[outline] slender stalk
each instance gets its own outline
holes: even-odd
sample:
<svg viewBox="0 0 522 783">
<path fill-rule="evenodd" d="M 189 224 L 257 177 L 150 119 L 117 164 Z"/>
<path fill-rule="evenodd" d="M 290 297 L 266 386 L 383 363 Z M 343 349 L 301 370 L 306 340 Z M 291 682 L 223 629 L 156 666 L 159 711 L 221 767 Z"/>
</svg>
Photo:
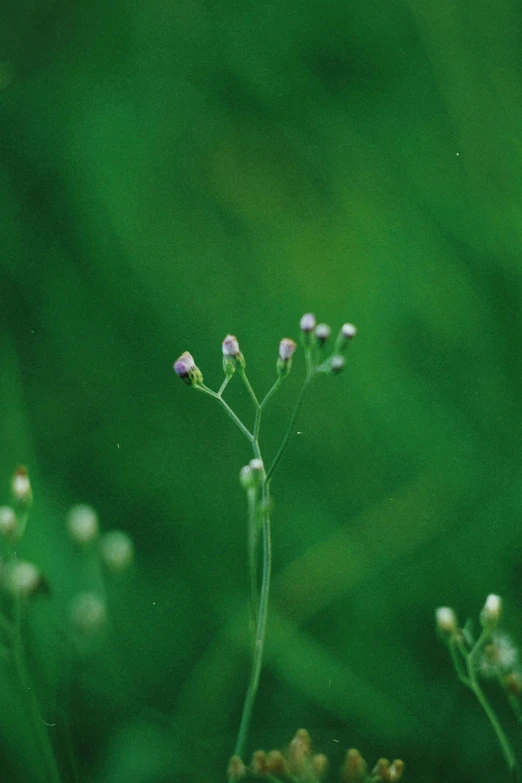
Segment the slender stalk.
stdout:
<svg viewBox="0 0 522 783">
<path fill-rule="evenodd" d="M 230 381 L 232 376 L 226 376 L 217 394 L 218 397 L 221 397 L 228 384 Z"/>
<path fill-rule="evenodd" d="M 296 419 L 299 412 L 307 389 L 313 376 L 309 374 L 306 378 L 299 394 L 285 435 L 277 452 L 270 467 L 267 472 L 267 482 L 271 478 L 288 445 L 290 437 L 293 432 Z"/>
<path fill-rule="evenodd" d="M 271 575 L 271 561 L 272 557 L 269 509 L 269 489 L 268 480 L 264 478 L 262 491 L 263 513 L 263 569 L 258 620 L 257 625 L 250 679 L 245 700 L 237 739 L 234 754 L 239 756 L 243 755 L 250 724 L 261 672 L 266 632 Z"/>
<path fill-rule="evenodd" d="M 60 783 L 61 780 L 51 743 L 41 715 L 37 700 L 29 683 L 25 661 L 22 637 L 22 606 L 20 597 L 15 600 L 15 615 L 13 639 L 12 656 L 14 668 L 27 703 L 33 726 L 34 734 L 42 756 L 48 783 Z"/>
<path fill-rule="evenodd" d="M 475 644 L 469 652 L 462 644 L 458 644 L 458 648 L 465 662 L 466 674 L 462 673 L 462 667 L 457 662 L 457 653 L 454 643 L 450 642 L 450 649 L 459 678 L 474 694 L 485 713 L 495 733 L 505 760 L 514 782 L 518 780 L 518 763 L 512 747 L 494 711 L 490 705 L 479 683 L 476 672 L 476 659 L 491 633 L 490 629 L 486 627 Z"/>
<path fill-rule="evenodd" d="M 226 402 L 221 396 L 204 385 L 195 386 L 196 389 L 205 393 L 217 400 L 223 406 L 227 413 L 245 436 L 252 444 L 253 440 L 253 436 Z"/>
<path fill-rule="evenodd" d="M 250 584 L 251 618 L 252 626 L 255 630 L 258 617 L 258 601 L 257 574 L 257 540 L 258 536 L 257 525 L 257 493 L 255 488 L 250 488 L 247 493 L 248 511 L 248 557 Z"/>
<path fill-rule="evenodd" d="M 239 372 L 242 379 L 251 397 L 255 407 L 257 411 L 260 406 L 256 395 L 250 383 L 244 370 L 240 370 Z"/>
</svg>

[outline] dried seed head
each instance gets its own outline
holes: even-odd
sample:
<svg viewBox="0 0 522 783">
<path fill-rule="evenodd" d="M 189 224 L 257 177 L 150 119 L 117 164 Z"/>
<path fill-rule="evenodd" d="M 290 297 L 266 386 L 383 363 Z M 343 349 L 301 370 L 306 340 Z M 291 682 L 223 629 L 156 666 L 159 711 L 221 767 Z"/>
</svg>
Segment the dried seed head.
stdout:
<svg viewBox="0 0 522 783">
<path fill-rule="evenodd" d="M 315 778 L 319 781 L 323 780 L 326 776 L 328 771 L 329 764 L 328 759 L 325 754 L 316 754 L 312 759 L 312 771 Z"/>
<path fill-rule="evenodd" d="M 290 772 L 294 775 L 302 775 L 309 766 L 309 762 L 311 751 L 311 738 L 309 732 L 305 729 L 299 729 L 296 733 L 290 744 L 288 752 L 288 759 Z"/>
<path fill-rule="evenodd" d="M 76 630 L 82 634 L 89 635 L 97 632 L 103 627 L 107 619 L 106 605 L 102 598 L 94 593 L 89 592 L 85 592 L 77 595 L 71 603 L 70 610 L 71 620 Z"/>
<path fill-rule="evenodd" d="M 3 579 L 6 590 L 15 596 L 22 598 L 26 598 L 36 593 L 44 584 L 41 572 L 33 563 L 19 560 L 7 566 L 3 574 Z"/>
<path fill-rule="evenodd" d="M 458 625 L 457 617 L 453 609 L 449 607 L 438 607 L 435 613 L 435 616 L 437 628 L 441 633 L 447 636 L 451 636 L 456 632 Z"/>
<path fill-rule="evenodd" d="M 262 750 L 257 750 L 253 755 L 251 765 L 251 770 L 254 775 L 262 775 L 268 773 L 268 760 L 266 752 Z"/>
<path fill-rule="evenodd" d="M 389 760 L 385 758 L 380 758 L 377 762 L 372 772 L 374 779 L 384 781 L 390 781 L 390 769 L 391 765 Z"/>
<path fill-rule="evenodd" d="M 71 508 L 67 516 L 67 529 L 72 539 L 77 543 L 81 545 L 87 545 L 96 539 L 98 534 L 98 518 L 95 510 L 87 504 L 80 504 Z"/>
<path fill-rule="evenodd" d="M 289 771 L 287 762 L 282 753 L 278 750 L 274 750 L 269 752 L 267 759 L 267 765 L 268 771 L 272 774 L 287 777 L 289 776 Z"/>
<path fill-rule="evenodd" d="M 239 756 L 232 756 L 229 762 L 227 770 L 227 777 L 231 780 L 237 781 L 242 779 L 246 777 L 247 773 L 246 767 Z"/>
<path fill-rule="evenodd" d="M 197 386 L 203 384 L 203 375 L 196 365 L 192 356 L 189 352 L 184 352 L 176 361 L 173 366 L 175 372 L 188 386 Z"/>
<path fill-rule="evenodd" d="M 347 751 L 344 764 L 341 771 L 343 783 L 357 783 L 366 779 L 367 771 L 367 764 L 357 749 L 351 749 Z"/>
<path fill-rule="evenodd" d="M 331 327 L 324 323 L 316 325 L 314 334 L 318 343 L 322 346 L 331 335 Z"/>
<path fill-rule="evenodd" d="M 402 776 L 404 771 L 405 765 L 403 761 L 399 759 L 394 760 L 389 770 L 389 780 L 393 783 L 399 780 Z"/>
<path fill-rule="evenodd" d="M 17 525 L 15 510 L 8 506 L 0 506 L 0 535 L 11 541 L 15 538 Z"/>
<path fill-rule="evenodd" d="M 480 619 L 482 626 L 492 628 L 496 626 L 500 618 L 502 610 L 502 601 L 501 597 L 495 594 L 490 594 L 487 598 L 481 613 Z"/>
<path fill-rule="evenodd" d="M 103 536 L 100 542 L 100 548 L 101 558 L 107 569 L 113 572 L 121 572 L 127 569 L 132 563 L 134 555 L 134 549 L 132 539 L 123 531 L 114 530 L 107 533 Z"/>
</svg>

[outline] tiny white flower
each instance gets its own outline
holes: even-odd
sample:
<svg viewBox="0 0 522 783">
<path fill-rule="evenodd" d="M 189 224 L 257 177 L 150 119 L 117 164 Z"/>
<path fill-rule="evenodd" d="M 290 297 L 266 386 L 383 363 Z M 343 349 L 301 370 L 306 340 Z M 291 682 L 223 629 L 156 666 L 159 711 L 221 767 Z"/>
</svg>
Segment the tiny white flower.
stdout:
<svg viewBox="0 0 522 783">
<path fill-rule="evenodd" d="M 95 510 L 87 504 L 80 504 L 71 508 L 67 516 L 67 529 L 72 539 L 77 543 L 81 545 L 86 545 L 93 541 L 98 535 L 98 518 Z"/>
<path fill-rule="evenodd" d="M 300 327 L 302 332 L 307 333 L 312 333 L 316 325 L 316 320 L 315 315 L 311 313 L 306 313 L 308 314 L 304 314 L 300 320 Z"/>
<path fill-rule="evenodd" d="M 15 535 L 16 529 L 16 515 L 13 509 L 8 506 L 0 506 L 0 534 L 10 539 Z"/>
<path fill-rule="evenodd" d="M 223 355 L 227 357 L 238 357 L 240 353 L 240 349 L 238 341 L 236 337 L 232 335 L 227 335 L 223 341 L 222 346 Z"/>
<path fill-rule="evenodd" d="M 103 536 L 100 542 L 100 548 L 101 558 L 106 567 L 111 571 L 116 572 L 120 572 L 125 570 L 131 565 L 134 555 L 134 549 L 132 539 L 123 531 L 114 530 L 107 533 Z"/>
<path fill-rule="evenodd" d="M 89 634 L 94 633 L 100 629 L 105 623 L 107 619 L 107 611 L 103 599 L 94 593 L 89 592 L 85 592 L 77 595 L 71 603 L 70 610 L 71 620 L 77 631 L 83 634 Z"/>
<path fill-rule="evenodd" d="M 490 594 L 487 598 L 484 606 L 482 610 L 480 619 L 483 626 L 495 626 L 499 621 L 502 609 L 502 601 L 501 597 L 495 594 Z"/>
<path fill-rule="evenodd" d="M 455 632 L 458 626 L 457 616 L 452 608 L 448 607 L 440 607 L 435 611 L 436 624 L 439 630 L 444 634 L 451 635 Z"/>
<path fill-rule="evenodd" d="M 347 340 L 351 339 L 356 336 L 357 332 L 357 328 L 353 324 L 349 323 L 344 323 L 341 328 L 341 333 L 343 337 Z"/>
</svg>

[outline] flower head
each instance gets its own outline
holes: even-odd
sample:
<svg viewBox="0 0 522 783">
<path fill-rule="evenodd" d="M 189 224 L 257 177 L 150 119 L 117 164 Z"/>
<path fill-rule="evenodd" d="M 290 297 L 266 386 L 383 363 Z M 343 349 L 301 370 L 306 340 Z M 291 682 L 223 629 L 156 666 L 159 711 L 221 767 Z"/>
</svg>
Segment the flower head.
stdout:
<svg viewBox="0 0 522 783">
<path fill-rule="evenodd" d="M 322 323 L 316 326 L 314 331 L 315 337 L 320 346 L 324 345 L 324 344 L 331 334 L 331 328 L 328 324 Z"/>
<path fill-rule="evenodd" d="M 197 367 L 191 354 L 186 351 L 177 359 L 173 366 L 175 372 L 188 386 L 197 386 L 203 383 L 203 376 L 198 367 Z"/>
<path fill-rule="evenodd" d="M 240 349 L 238 341 L 236 337 L 230 334 L 225 337 L 222 343 L 223 361 L 223 368 L 226 376 L 231 377 L 238 366 L 240 370 L 245 368 L 246 364 L 245 359 Z"/>
<path fill-rule="evenodd" d="M 314 314 L 310 313 L 305 313 L 300 320 L 300 328 L 302 332 L 309 333 L 313 332 L 316 325 L 316 319 Z"/>
<path fill-rule="evenodd" d="M 480 617 L 481 623 L 484 627 L 493 627 L 497 625 L 502 611 L 502 601 L 501 597 L 495 594 L 490 594 L 487 598 Z"/>
<path fill-rule="evenodd" d="M 14 501 L 17 506 L 25 510 L 31 505 L 32 499 L 32 490 L 27 468 L 24 466 L 19 466 L 13 475 L 11 481 L 11 490 Z"/>
<path fill-rule="evenodd" d="M 486 645 L 476 663 L 479 673 L 484 677 L 497 677 L 502 674 L 507 674 L 513 671 L 518 661 L 518 651 L 508 634 L 496 631 L 492 634 L 491 643 Z"/>
<path fill-rule="evenodd" d="M 458 625 L 457 617 L 453 609 L 449 607 L 440 607 L 435 611 L 435 616 L 437 628 L 444 636 L 452 636 L 457 629 Z"/>
<path fill-rule="evenodd" d="M 287 362 L 291 359 L 298 345 L 292 339 L 288 338 L 284 338 L 280 341 L 279 348 L 279 358 L 283 361 Z"/>
</svg>

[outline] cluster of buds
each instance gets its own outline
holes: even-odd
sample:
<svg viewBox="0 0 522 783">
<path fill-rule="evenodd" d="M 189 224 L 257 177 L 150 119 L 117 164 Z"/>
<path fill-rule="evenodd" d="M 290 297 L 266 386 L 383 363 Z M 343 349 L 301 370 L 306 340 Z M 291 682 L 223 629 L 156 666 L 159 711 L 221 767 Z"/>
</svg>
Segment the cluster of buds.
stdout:
<svg viewBox="0 0 522 783">
<path fill-rule="evenodd" d="M 320 372 L 334 375 L 339 373 L 346 366 L 346 360 L 344 354 L 349 343 L 357 335 L 357 329 L 352 323 L 346 323 L 341 326 L 334 345 L 333 353 L 316 368 Z M 330 326 L 325 323 L 316 323 L 315 315 L 311 313 L 303 315 L 300 322 L 301 336 L 301 341 L 306 348 L 315 347 L 321 352 L 331 335 L 332 331 Z"/>
<path fill-rule="evenodd" d="M 228 770 L 229 781 L 236 781 L 262 778 L 285 781 L 290 780 L 300 783 L 319 783 L 326 780 L 329 768 L 329 762 L 325 754 L 313 752 L 310 735 L 306 729 L 299 729 L 284 753 L 278 750 L 267 752 L 259 750 L 254 753 L 248 768 L 237 755 L 230 759 Z M 347 751 L 345 761 L 340 771 L 340 780 L 344 783 L 377 783 L 382 780 L 392 783 L 401 779 L 404 769 L 404 764 L 400 759 L 391 762 L 384 758 L 379 760 L 372 772 L 368 774 L 368 766 L 358 750 L 351 749 Z"/>
<path fill-rule="evenodd" d="M 345 365 L 344 351 L 357 332 L 356 327 L 349 323 L 344 323 L 341 328 L 336 339 L 333 353 L 323 363 L 314 369 L 331 374 L 337 374 Z M 331 335 L 332 330 L 328 324 L 322 323 L 317 324 L 315 315 L 307 312 L 300 320 L 301 342 L 308 349 L 316 347 L 320 350 L 324 347 Z M 246 365 L 245 358 L 240 348 L 238 338 L 229 334 L 222 341 L 223 367 L 225 378 L 230 379 L 236 370 L 244 371 Z M 190 353 L 186 351 L 176 360 L 173 366 L 175 373 L 188 385 L 197 388 L 203 386 L 203 376 Z M 292 364 L 292 358 L 297 346 L 296 342 L 290 338 L 283 338 L 279 344 L 279 351 L 276 366 L 277 372 L 280 377 L 286 377 L 290 371 Z"/>
<path fill-rule="evenodd" d="M 9 544 L 13 545 L 21 539 L 25 531 L 27 521 L 32 503 L 32 488 L 27 469 L 23 466 L 19 466 L 15 471 L 11 479 L 11 491 L 12 505 L 0 506 L 0 539 L 4 538 Z"/>
<path fill-rule="evenodd" d="M 93 508 L 85 504 L 73 506 L 67 515 L 66 522 L 67 531 L 72 540 L 81 548 L 90 549 L 95 543 L 99 543 L 99 552 L 102 563 L 109 572 L 122 572 L 129 568 L 133 561 L 134 555 L 133 543 L 128 534 L 118 530 L 112 530 L 99 537 L 99 522 L 97 513 Z"/>
</svg>

